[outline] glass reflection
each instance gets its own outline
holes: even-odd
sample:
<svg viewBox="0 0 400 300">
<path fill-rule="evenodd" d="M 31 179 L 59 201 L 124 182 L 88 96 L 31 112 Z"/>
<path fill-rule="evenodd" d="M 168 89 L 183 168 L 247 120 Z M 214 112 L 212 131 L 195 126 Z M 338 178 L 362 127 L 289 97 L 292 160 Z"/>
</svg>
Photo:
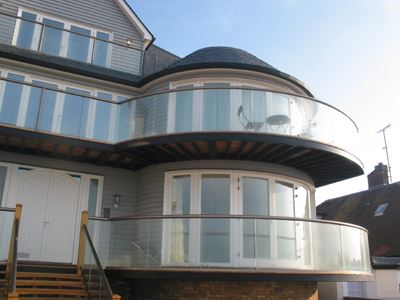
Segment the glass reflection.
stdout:
<svg viewBox="0 0 400 300">
<path fill-rule="evenodd" d="M 201 245 L 200 254 L 202 263 L 228 263 L 230 260 L 230 224 L 229 220 L 221 219 L 203 219 L 201 222 Z M 202 175 L 201 188 L 201 214 L 230 214 L 230 175 L 209 175 Z"/>
</svg>

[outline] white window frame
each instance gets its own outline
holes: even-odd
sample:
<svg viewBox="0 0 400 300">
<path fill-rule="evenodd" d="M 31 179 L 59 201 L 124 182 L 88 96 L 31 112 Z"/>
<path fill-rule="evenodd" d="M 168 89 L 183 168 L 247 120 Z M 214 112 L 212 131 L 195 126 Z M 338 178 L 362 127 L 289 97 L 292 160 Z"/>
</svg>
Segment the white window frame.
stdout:
<svg viewBox="0 0 400 300">
<path fill-rule="evenodd" d="M 108 131 L 108 140 L 104 142 L 115 142 L 117 137 L 117 119 L 118 107 L 113 103 L 118 104 L 119 100 L 119 97 L 129 98 L 129 95 L 116 93 L 111 91 L 94 88 L 65 81 L 55 80 L 45 77 L 6 68 L 0 67 L 0 77 L 7 77 L 9 73 L 24 76 L 24 82 L 28 83 L 32 83 L 32 81 L 39 81 L 57 86 L 60 92 L 66 91 L 67 88 L 71 88 L 89 92 L 89 96 L 97 97 L 101 93 L 108 94 L 112 96 L 110 100 L 111 107 L 110 124 Z M 51 132 L 60 134 L 61 119 L 63 111 L 65 94 L 59 93 L 56 100 L 52 123 Z M 24 85 L 21 97 L 21 102 L 18 115 L 17 127 L 25 127 L 26 117 L 26 113 L 31 87 L 27 85 Z M 94 99 L 93 101 L 89 101 L 87 125 L 85 131 L 84 129 L 85 134 L 84 138 L 93 139 L 94 131 L 94 125 L 97 105 L 98 101 Z M 2 80 L 0 82 L 0 111 L 1 109 L 5 88 L 4 88 L 6 81 Z"/>
<path fill-rule="evenodd" d="M 311 220 L 311 207 L 312 203 L 311 196 L 312 187 L 307 183 L 303 181 L 276 174 L 253 171 L 203 169 L 205 170 L 189 170 L 169 171 L 165 172 L 164 185 L 163 215 L 167 215 L 171 214 L 172 177 L 177 176 L 190 176 L 191 191 L 190 202 L 190 214 L 201 214 L 201 176 L 207 174 L 230 175 L 230 215 L 241 215 L 243 211 L 243 201 L 242 197 L 243 185 L 242 177 L 249 177 L 266 179 L 268 182 L 268 188 L 269 216 L 276 216 L 276 196 L 275 187 L 277 181 L 288 183 L 293 185 L 293 191 L 300 186 L 304 187 L 308 191 L 307 202 L 308 216 Z M 243 234 L 240 233 L 242 229 L 241 222 L 236 222 L 233 218 L 230 223 L 230 252 L 230 263 L 201 263 L 200 258 L 200 226 L 201 222 L 197 219 L 190 219 L 189 259 L 187 263 L 181 263 L 171 262 L 169 253 L 170 245 L 170 231 L 171 229 L 169 220 L 164 220 L 162 250 L 162 265 L 193 265 L 222 267 L 231 266 L 241 266 L 254 267 L 254 260 L 243 258 L 242 248 L 243 242 Z M 270 231 L 270 259 L 261 260 L 257 259 L 261 264 L 272 267 L 277 266 L 292 267 L 296 266 L 306 268 L 305 263 L 296 257 L 296 261 L 292 260 L 277 259 L 277 231 L 275 222 L 271 222 Z M 296 206 L 294 202 L 293 207 L 293 219 L 296 215 Z M 295 231 L 296 244 L 295 245 L 297 252 L 297 232 Z M 240 255 L 236 255 L 238 250 L 240 250 Z"/>
<path fill-rule="evenodd" d="M 102 29 L 95 27 L 79 22 L 51 14 L 47 13 L 40 12 L 26 7 L 19 6 L 17 15 L 21 18 L 23 12 L 31 13 L 36 15 L 36 22 L 43 23 L 44 18 L 64 23 L 63 29 L 70 31 L 72 26 L 76 26 L 90 31 L 90 36 L 88 54 L 86 60 L 87 63 L 92 63 L 92 59 L 94 47 L 93 48 L 94 39 L 97 38 L 97 33 L 100 32 L 105 33 L 109 35 L 109 41 L 113 41 L 114 37 L 114 32 L 108 30 Z M 31 49 L 37 51 L 41 51 L 41 43 L 43 42 L 38 40 L 40 35 L 41 27 L 42 25 L 37 24 L 35 27 L 34 34 L 32 40 Z M 58 56 L 67 57 L 68 46 L 69 40 L 69 31 L 63 31 L 61 44 Z M 12 45 L 16 46 L 21 22 L 21 19 L 17 19 L 13 34 Z M 111 59 L 111 51 L 108 51 L 107 55 L 106 64 L 107 69 L 110 65 Z M 37 46 L 33 47 L 36 42 Z"/>
</svg>

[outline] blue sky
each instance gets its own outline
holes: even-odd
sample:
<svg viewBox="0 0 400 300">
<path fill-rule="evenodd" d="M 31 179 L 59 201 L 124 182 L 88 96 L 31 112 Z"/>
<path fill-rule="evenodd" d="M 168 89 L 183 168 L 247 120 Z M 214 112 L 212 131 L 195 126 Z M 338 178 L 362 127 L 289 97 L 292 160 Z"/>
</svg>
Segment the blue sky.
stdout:
<svg viewBox="0 0 400 300">
<path fill-rule="evenodd" d="M 129 0 L 131 6 L 156 37 L 156 44 L 182 57 L 202 47 L 222 45 L 241 48 L 257 56 L 275 67 L 300 79 L 311 89 L 316 97 L 341 109 L 350 115 L 360 127 L 360 140 L 354 143 L 353 151 L 365 164 L 365 173 L 368 174 L 379 161 L 386 162 L 382 136 L 375 133 L 390 122 L 392 127 L 387 131 L 387 137 L 394 181 L 400 181 L 400 104 L 400 0 L 337 0 L 333 1 L 307 0 L 203 0 L 199 1 L 179 0 Z M 322 188 L 317 190 L 317 202 L 367 188 L 366 176 L 360 177 Z"/>
</svg>

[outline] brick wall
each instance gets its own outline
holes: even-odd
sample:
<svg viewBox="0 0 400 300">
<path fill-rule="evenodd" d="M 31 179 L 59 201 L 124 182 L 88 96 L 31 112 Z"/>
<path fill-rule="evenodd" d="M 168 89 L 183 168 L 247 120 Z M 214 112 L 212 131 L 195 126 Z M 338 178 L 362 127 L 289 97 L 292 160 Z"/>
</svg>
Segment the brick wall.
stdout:
<svg viewBox="0 0 400 300">
<path fill-rule="evenodd" d="M 265 300 L 263 299 L 278 300 L 301 300 L 305 299 L 314 300 L 318 300 L 317 283 L 311 282 L 273 282 L 251 281 L 205 281 L 183 280 L 163 280 L 137 279 L 132 281 L 111 279 L 111 283 L 113 291 L 121 295 L 123 300 L 134 299 L 148 300 L 163 299 L 195 300 L 196 299 L 209 300 L 216 299 L 220 300 L 227 299 L 233 300 L 250 299 Z"/>
</svg>

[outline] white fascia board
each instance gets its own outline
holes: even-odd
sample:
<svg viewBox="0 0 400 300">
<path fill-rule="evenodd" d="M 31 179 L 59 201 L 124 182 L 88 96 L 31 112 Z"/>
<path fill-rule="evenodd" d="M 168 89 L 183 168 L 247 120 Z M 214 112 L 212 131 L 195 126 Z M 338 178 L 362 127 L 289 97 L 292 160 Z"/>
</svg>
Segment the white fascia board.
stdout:
<svg viewBox="0 0 400 300">
<path fill-rule="evenodd" d="M 143 23 L 133 11 L 129 5 L 127 4 L 125 0 L 115 0 L 118 5 L 125 13 L 129 19 L 138 30 L 142 33 L 144 41 L 144 48 L 145 48 L 152 42 L 154 38 L 150 31 L 149 31 Z"/>
</svg>

